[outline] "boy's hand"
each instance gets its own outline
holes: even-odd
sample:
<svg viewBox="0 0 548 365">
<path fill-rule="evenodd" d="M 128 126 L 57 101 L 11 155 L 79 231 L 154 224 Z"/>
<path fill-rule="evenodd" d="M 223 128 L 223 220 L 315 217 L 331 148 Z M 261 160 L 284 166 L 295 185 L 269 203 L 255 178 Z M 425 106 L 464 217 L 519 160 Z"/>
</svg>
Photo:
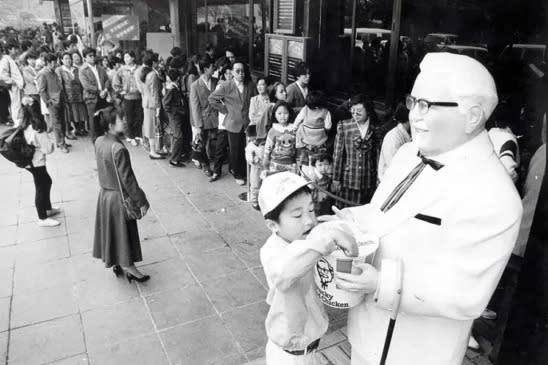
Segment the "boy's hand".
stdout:
<svg viewBox="0 0 548 365">
<path fill-rule="evenodd" d="M 349 226 L 340 220 L 323 223 L 318 225 L 311 232 L 306 239 L 317 242 L 320 245 L 321 253 L 325 256 L 330 254 L 338 248 L 342 249 L 347 256 L 354 257 L 358 256 L 358 248 L 357 243 Z"/>
</svg>

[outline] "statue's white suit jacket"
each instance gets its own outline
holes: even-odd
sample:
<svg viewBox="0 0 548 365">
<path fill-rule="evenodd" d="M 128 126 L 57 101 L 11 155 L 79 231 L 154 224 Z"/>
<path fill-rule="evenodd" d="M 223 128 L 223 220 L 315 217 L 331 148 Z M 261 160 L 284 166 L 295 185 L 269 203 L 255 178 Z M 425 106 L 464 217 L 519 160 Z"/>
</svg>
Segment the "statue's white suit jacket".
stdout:
<svg viewBox="0 0 548 365">
<path fill-rule="evenodd" d="M 522 211 L 520 198 L 511 180 L 495 154 L 485 131 L 463 145 L 434 159 L 446 165 L 437 171 L 427 166 L 397 204 L 384 214 L 379 208 L 394 189 L 420 161 L 417 148 L 412 142 L 401 147 L 387 171 L 370 204 L 350 210 L 362 229 L 381 235 L 380 246 L 375 258 L 375 265 L 380 271 L 377 293 L 368 295 L 360 305 L 351 309 L 348 320 L 348 332 L 354 355 L 353 364 L 377 365 L 380 359 L 396 290 L 401 285 L 401 304 L 387 361 L 388 365 L 461 365 L 467 346 L 473 320 L 481 315 L 497 285 L 514 246 L 518 232 Z M 396 274 L 397 262 L 401 263 L 401 276 Z"/>
</svg>

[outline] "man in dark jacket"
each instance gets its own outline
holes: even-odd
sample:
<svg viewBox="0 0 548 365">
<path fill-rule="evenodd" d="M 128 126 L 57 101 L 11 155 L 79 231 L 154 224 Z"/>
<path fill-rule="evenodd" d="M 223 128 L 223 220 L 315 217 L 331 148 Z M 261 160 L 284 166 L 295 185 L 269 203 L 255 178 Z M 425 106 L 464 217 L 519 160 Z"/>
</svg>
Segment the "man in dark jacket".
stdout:
<svg viewBox="0 0 548 365">
<path fill-rule="evenodd" d="M 58 75 L 55 71 L 57 59 L 55 55 L 50 53 L 45 57 L 46 65 L 42 71 L 38 74 L 37 79 L 38 89 L 41 100 L 47 105 L 50 116 L 50 120 L 54 130 L 55 139 L 57 147 L 64 153 L 69 153 L 68 146 L 65 141 L 65 134 L 64 109 L 63 110 L 64 100 L 62 90 L 62 85 Z"/>
<path fill-rule="evenodd" d="M 83 98 L 87 108 L 91 139 L 93 144 L 98 135 L 93 121 L 95 112 L 107 106 L 107 98 L 110 87 L 110 82 L 107 74 L 105 70 L 95 62 L 96 54 L 94 49 L 86 49 L 83 53 L 86 63 L 80 70 L 80 79 L 83 89 Z"/>
<path fill-rule="evenodd" d="M 231 165 L 234 171 L 235 182 L 239 185 L 245 185 L 246 181 L 246 172 L 245 149 L 246 141 L 245 130 L 249 124 L 249 110 L 250 100 L 256 93 L 256 89 L 254 83 L 252 82 L 246 66 L 242 61 L 236 60 L 232 66 L 233 79 L 224 83 L 208 97 L 213 108 L 226 115 L 224 122 L 228 134 Z"/>
<path fill-rule="evenodd" d="M 180 77 L 180 72 L 176 69 L 170 69 L 167 71 L 166 92 L 162 100 L 164 108 L 168 116 L 170 129 L 172 134 L 171 145 L 171 154 L 169 163 L 175 167 L 183 167 L 186 165 L 180 160 L 184 151 L 183 128 L 184 122 L 188 123 L 187 108 L 184 102 L 184 97 L 179 85 L 177 84 Z"/>
<path fill-rule="evenodd" d="M 208 56 L 202 56 L 198 62 L 198 66 L 201 74 L 199 78 L 191 84 L 189 97 L 193 132 L 201 141 L 203 148 L 201 155 L 203 161 L 201 161 L 204 172 L 207 176 L 212 177 L 210 162 L 213 158 L 215 153 L 216 139 L 218 124 L 218 115 L 217 110 L 213 109 L 208 98 L 215 89 L 217 84 L 211 77 L 213 73 L 213 64 Z"/>
</svg>

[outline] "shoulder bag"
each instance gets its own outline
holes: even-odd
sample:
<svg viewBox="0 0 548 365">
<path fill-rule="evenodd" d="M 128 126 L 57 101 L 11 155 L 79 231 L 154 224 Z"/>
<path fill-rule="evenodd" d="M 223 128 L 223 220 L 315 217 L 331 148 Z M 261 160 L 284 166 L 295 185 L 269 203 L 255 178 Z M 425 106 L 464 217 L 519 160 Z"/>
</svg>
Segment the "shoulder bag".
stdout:
<svg viewBox="0 0 548 365">
<path fill-rule="evenodd" d="M 135 201 L 128 196 L 124 197 L 123 186 L 122 188 L 121 182 L 115 160 L 114 155 L 114 143 L 111 149 L 113 164 L 117 179 L 122 199 L 124 210 L 124 215 L 127 220 L 137 220 L 142 218 L 141 212 L 140 208 Z"/>
</svg>

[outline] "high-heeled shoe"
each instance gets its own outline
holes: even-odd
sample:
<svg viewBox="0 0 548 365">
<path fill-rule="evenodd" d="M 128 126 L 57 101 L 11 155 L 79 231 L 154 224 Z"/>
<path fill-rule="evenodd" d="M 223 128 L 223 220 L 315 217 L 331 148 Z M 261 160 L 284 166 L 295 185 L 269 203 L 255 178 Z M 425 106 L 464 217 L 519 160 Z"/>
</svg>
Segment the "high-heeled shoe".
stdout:
<svg viewBox="0 0 548 365">
<path fill-rule="evenodd" d="M 116 278 L 117 277 L 121 276 L 124 272 L 122 268 L 118 265 L 114 265 L 112 269 L 114 274 L 115 274 Z"/>
<path fill-rule="evenodd" d="M 129 283 L 132 283 L 133 279 L 134 280 L 141 283 L 144 282 L 148 281 L 150 278 L 150 276 L 148 275 L 144 275 L 141 277 L 140 278 L 128 272 L 126 272 L 126 277 Z"/>
</svg>

